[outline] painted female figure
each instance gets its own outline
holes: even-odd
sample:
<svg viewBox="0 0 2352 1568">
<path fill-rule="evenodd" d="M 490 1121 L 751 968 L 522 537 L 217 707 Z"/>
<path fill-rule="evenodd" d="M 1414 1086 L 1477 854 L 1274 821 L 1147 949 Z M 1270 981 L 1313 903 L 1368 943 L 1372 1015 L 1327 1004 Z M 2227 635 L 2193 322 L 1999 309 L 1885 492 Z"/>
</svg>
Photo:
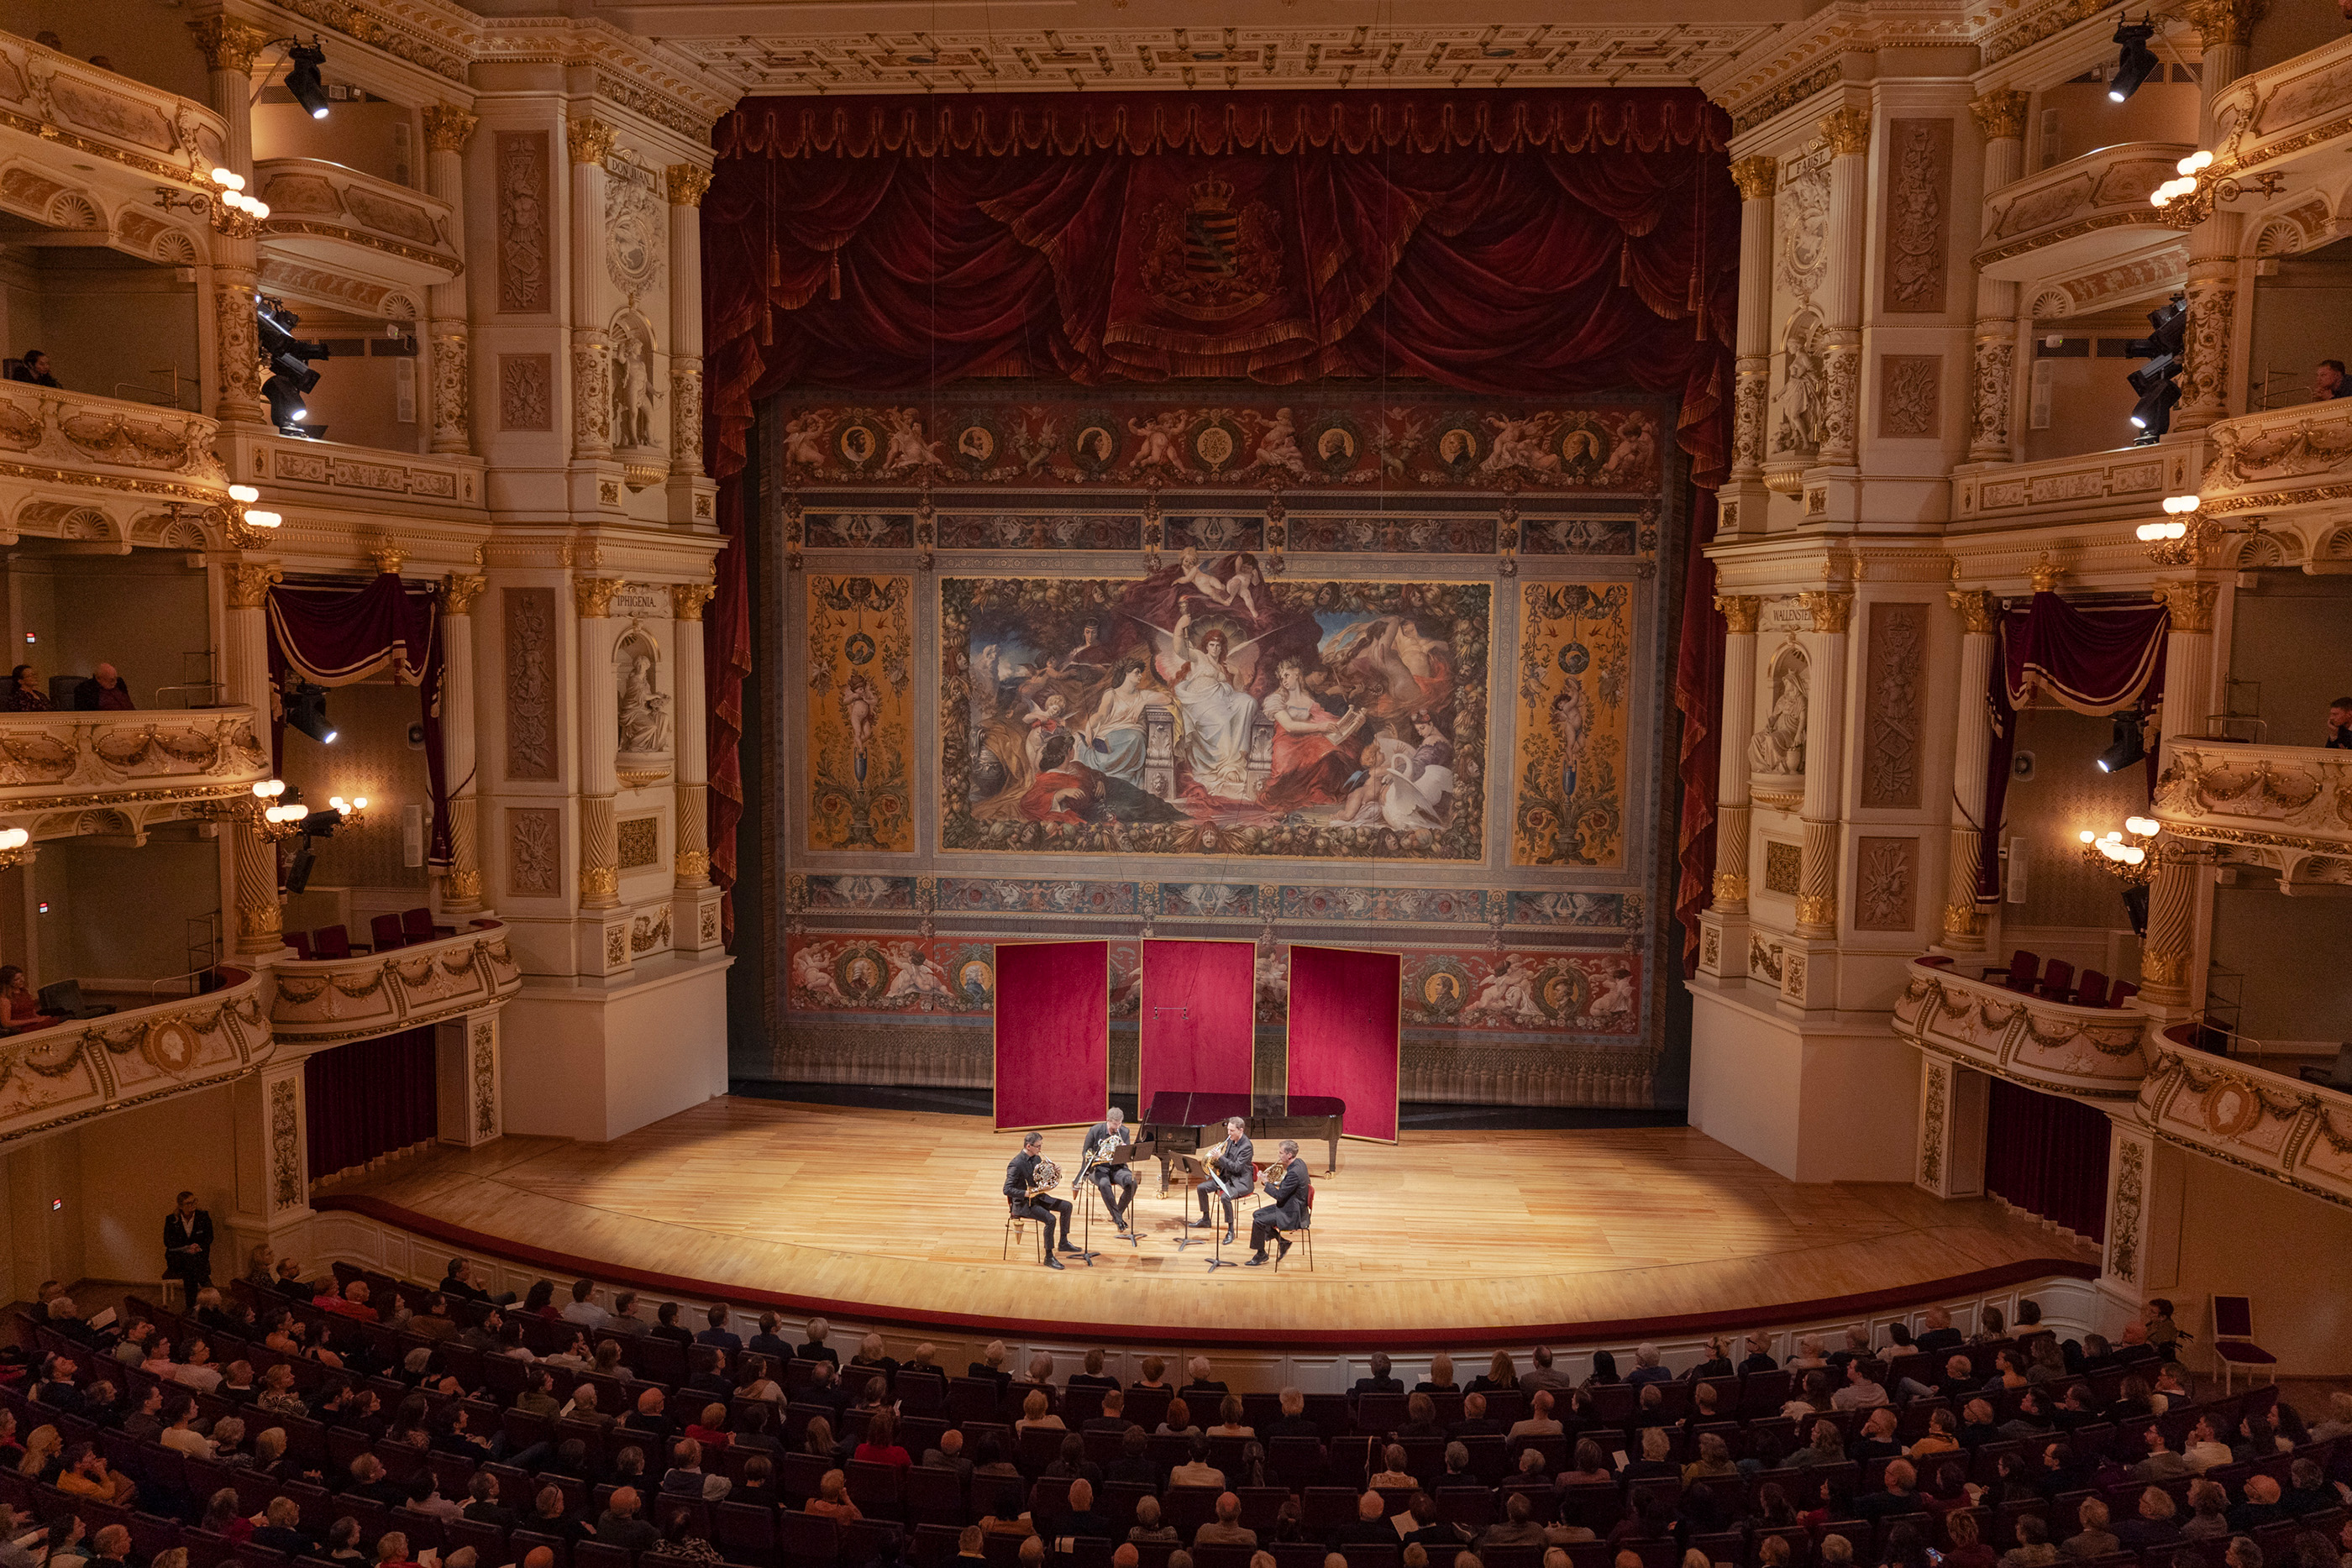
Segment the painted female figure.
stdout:
<svg viewBox="0 0 2352 1568">
<path fill-rule="evenodd" d="M 1144 717 L 1150 695 L 1142 687 L 1143 668 L 1139 662 L 1130 662 L 1121 666 L 1115 685 L 1104 693 L 1094 712 L 1075 729 L 1079 744 L 1078 759 L 1096 771 L 1139 787 L 1143 780 L 1146 741 Z"/>
</svg>

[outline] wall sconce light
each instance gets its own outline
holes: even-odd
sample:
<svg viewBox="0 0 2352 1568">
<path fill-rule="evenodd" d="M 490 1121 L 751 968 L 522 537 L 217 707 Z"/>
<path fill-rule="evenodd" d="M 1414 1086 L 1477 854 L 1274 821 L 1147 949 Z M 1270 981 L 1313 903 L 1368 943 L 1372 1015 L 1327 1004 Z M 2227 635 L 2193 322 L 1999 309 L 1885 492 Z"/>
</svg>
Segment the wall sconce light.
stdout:
<svg viewBox="0 0 2352 1568">
<path fill-rule="evenodd" d="M 0 828 L 0 868 L 7 868 L 24 864 L 30 857 L 30 834 L 27 830 L 18 827 Z"/>
</svg>

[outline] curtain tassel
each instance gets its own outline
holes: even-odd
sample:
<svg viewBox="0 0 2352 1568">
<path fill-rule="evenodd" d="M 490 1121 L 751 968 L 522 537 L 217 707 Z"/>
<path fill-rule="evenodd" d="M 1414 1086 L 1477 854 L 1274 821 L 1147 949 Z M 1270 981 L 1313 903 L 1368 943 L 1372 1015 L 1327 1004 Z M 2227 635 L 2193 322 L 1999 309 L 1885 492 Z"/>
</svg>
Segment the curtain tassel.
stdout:
<svg viewBox="0 0 2352 1568">
<path fill-rule="evenodd" d="M 838 249 L 831 253 L 829 267 L 829 299 L 835 301 L 841 300 L 842 296 L 841 272 Z"/>
<path fill-rule="evenodd" d="M 1621 238 L 1621 256 L 1618 281 L 1618 287 L 1622 287 L 1630 286 L 1631 277 L 1630 237 Z"/>
<path fill-rule="evenodd" d="M 772 290 L 781 287 L 782 275 L 780 253 L 772 240 L 768 248 L 768 286 Z"/>
</svg>

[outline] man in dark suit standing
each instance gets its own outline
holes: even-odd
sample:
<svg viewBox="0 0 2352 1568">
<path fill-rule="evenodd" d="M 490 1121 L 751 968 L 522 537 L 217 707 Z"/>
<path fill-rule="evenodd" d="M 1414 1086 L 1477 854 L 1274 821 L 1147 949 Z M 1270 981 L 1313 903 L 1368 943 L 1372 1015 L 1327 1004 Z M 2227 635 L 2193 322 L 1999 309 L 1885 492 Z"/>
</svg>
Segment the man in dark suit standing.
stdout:
<svg viewBox="0 0 2352 1568">
<path fill-rule="evenodd" d="M 1076 1255 L 1082 1251 L 1069 1241 L 1072 1205 L 1053 1196 L 1049 1189 L 1040 1189 L 1034 1176 L 1042 1155 L 1043 1134 L 1033 1132 L 1026 1134 L 1020 1153 L 1008 1163 L 1003 1190 L 1015 1216 L 1036 1220 L 1041 1229 L 1041 1262 L 1056 1270 L 1065 1267 L 1054 1252 L 1054 1227 L 1057 1215 L 1060 1226 L 1060 1250 Z"/>
<path fill-rule="evenodd" d="M 209 1257 L 214 1239 L 213 1225 L 208 1212 L 198 1207 L 193 1192 L 179 1192 L 175 1207 L 163 1223 L 164 1275 L 182 1280 L 191 1303 L 198 1291 L 211 1285 Z"/>
<path fill-rule="evenodd" d="M 1100 1193 L 1106 1208 L 1122 1236 L 1129 1229 L 1127 1218 L 1138 1182 L 1133 1169 L 1092 1157 L 1107 1140 L 1121 1145 L 1130 1145 L 1133 1137 L 1124 1124 L 1122 1108 L 1115 1105 L 1108 1108 L 1105 1118 L 1090 1127 L 1085 1137 L 1080 1159 L 1087 1164 L 1087 1177 Z"/>
<path fill-rule="evenodd" d="M 1278 1144 L 1276 1164 L 1266 1172 L 1268 1205 L 1254 1211 L 1251 1240 L 1253 1254 L 1246 1266 L 1260 1266 L 1268 1261 L 1265 1249 L 1269 1238 L 1277 1241 L 1279 1257 L 1286 1254 L 1293 1243 L 1276 1235 L 1277 1228 L 1298 1228 L 1307 1224 L 1308 1184 L 1297 1141 L 1286 1138 Z"/>
</svg>

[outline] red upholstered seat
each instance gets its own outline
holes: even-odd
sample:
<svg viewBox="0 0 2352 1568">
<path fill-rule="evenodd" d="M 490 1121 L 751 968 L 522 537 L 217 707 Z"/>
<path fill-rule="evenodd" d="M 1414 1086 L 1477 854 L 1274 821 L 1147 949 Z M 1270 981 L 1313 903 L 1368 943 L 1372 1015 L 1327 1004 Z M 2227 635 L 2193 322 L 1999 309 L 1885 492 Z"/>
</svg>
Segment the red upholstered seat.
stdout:
<svg viewBox="0 0 2352 1568">
<path fill-rule="evenodd" d="M 2048 962 L 2039 990 L 2040 995 L 2048 999 L 2064 1001 L 2072 993 L 2074 971 L 2072 964 L 2063 959 L 2053 958 Z"/>
<path fill-rule="evenodd" d="M 2276 1357 L 2254 1343 L 2250 1296 L 2216 1294 L 2209 1298 L 2214 1354 L 2222 1364 L 2225 1376 L 2225 1393 L 2229 1390 L 2231 1371 L 2238 1367 L 2271 1367 L 2274 1383 Z"/>
</svg>

